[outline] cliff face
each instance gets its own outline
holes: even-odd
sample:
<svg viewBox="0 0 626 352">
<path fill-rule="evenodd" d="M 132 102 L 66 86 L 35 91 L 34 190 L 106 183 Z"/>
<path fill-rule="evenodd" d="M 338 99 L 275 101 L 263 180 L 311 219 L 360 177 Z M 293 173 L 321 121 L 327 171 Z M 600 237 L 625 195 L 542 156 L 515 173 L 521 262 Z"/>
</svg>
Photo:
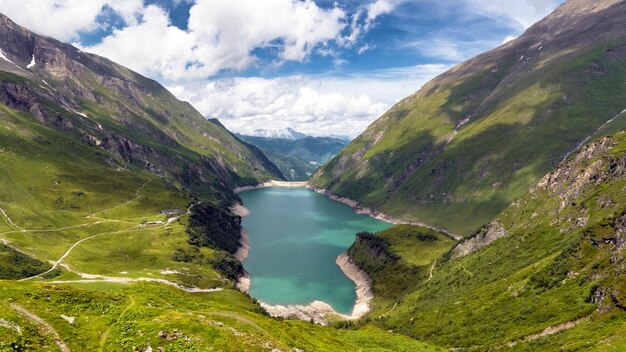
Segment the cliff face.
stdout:
<svg viewBox="0 0 626 352">
<path fill-rule="evenodd" d="M 62 131 L 91 145 L 97 146 L 108 154 L 108 163 L 124 167 L 132 165 L 199 190 L 203 187 L 215 191 L 227 190 L 237 185 L 253 184 L 271 178 L 282 179 L 282 174 L 261 152 L 237 139 L 221 125 L 207 121 L 189 104 L 178 100 L 158 83 L 101 57 L 83 52 L 69 45 L 33 33 L 17 25 L 0 13 L 0 104 L 12 110 L 25 112 L 42 124 Z"/>
<path fill-rule="evenodd" d="M 546 173 L 553 169 L 576 148 L 593 135 L 620 130 L 625 124 L 620 117 L 612 121 L 626 106 L 626 82 L 623 78 L 626 71 L 626 30 L 622 23 L 626 13 L 626 2 L 614 0 L 596 1 L 570 0 L 518 38 L 495 49 L 462 63 L 424 85 L 420 90 L 395 105 L 338 155 L 315 174 L 311 181 L 313 187 L 329 190 L 336 195 L 356 200 L 366 207 L 372 207 L 392 216 L 423 222 L 458 233 L 466 233 L 484 224 L 513 201 L 521 196 Z"/>
</svg>

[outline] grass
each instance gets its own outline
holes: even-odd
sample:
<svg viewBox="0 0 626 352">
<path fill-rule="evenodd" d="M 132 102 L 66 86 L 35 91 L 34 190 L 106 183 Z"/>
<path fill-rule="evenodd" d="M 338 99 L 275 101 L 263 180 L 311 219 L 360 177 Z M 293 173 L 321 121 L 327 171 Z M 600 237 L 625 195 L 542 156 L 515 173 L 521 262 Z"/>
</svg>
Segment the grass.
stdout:
<svg viewBox="0 0 626 352">
<path fill-rule="evenodd" d="M 590 158 L 572 157 L 551 189 L 536 188 L 497 216 L 507 231 L 507 235 L 481 250 L 460 259 L 450 259 L 449 255 L 440 255 L 431 280 L 412 280 L 410 292 L 404 292 L 392 307 L 386 295 L 375 295 L 374 307 L 383 307 L 372 312 L 367 318 L 383 329 L 390 329 L 436 345 L 474 350 L 484 350 L 502 347 L 516 340 L 515 350 L 574 350 L 591 348 L 603 351 L 618 350 L 626 343 L 621 334 L 626 316 L 621 304 L 625 301 L 623 275 L 614 271 L 623 261 L 623 253 L 609 241 L 620 236 L 626 201 L 623 190 L 626 185 L 621 172 L 615 169 L 624 162 L 626 134 L 620 133 L 607 142 L 611 149 L 598 148 Z M 426 262 L 446 249 L 442 243 L 430 258 L 420 250 L 425 245 L 406 242 L 409 237 L 396 229 L 396 236 L 383 236 L 390 251 L 401 259 L 395 262 L 388 261 L 371 273 L 376 292 L 390 292 L 402 286 L 396 280 L 405 283 L 407 274 L 415 274 L 410 267 L 399 266 L 397 262 Z M 570 330 L 524 342 L 524 338 L 547 328 L 589 316 L 589 320 Z M 600 166 L 587 183 L 580 183 L 580 175 L 598 162 Z"/>
<path fill-rule="evenodd" d="M 300 321 L 281 321 L 259 314 L 259 308 L 251 303 L 250 299 L 238 292 L 229 290 L 210 294 L 186 294 L 176 289 L 154 284 L 137 284 L 129 286 L 109 285 L 103 287 L 91 286 L 87 289 L 75 287 L 41 284 L 2 282 L 4 288 L 0 293 L 0 320 L 20 326 L 22 334 L 16 334 L 4 326 L 0 326 L 0 350 L 9 350 L 11 345 L 29 346 L 34 350 L 44 349 L 46 345 L 53 347 L 55 343 L 39 332 L 39 328 L 16 313 L 12 306 L 17 304 L 36 314 L 53 327 L 72 350 L 114 351 L 148 347 L 163 347 L 167 350 L 203 351 L 213 349 L 228 351 L 259 351 L 275 348 L 286 350 L 299 349 L 321 351 L 341 350 L 382 351 L 438 351 L 439 349 L 396 334 L 391 334 L 370 325 L 357 330 L 338 330 Z M 59 315 L 75 317 L 77 322 L 70 324 Z M 160 332 L 168 335 L 170 339 L 159 337 Z M 6 303 L 9 297 L 12 304 Z"/>
<path fill-rule="evenodd" d="M 445 235 L 432 230 L 416 226 L 406 225 L 398 225 L 373 235 L 368 233 L 359 234 L 354 244 L 348 249 L 348 253 L 357 266 L 367 272 L 373 283 L 373 291 L 375 298 L 370 315 L 377 317 L 392 309 L 419 285 L 428 280 L 437 260 L 453 246 L 455 242 Z"/>
</svg>

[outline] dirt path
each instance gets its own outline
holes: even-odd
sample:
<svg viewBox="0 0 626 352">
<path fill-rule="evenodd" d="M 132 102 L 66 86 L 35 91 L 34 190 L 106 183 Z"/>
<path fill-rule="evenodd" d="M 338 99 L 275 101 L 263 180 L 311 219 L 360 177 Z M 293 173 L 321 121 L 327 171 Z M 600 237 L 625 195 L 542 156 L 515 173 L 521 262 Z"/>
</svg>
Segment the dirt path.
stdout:
<svg viewBox="0 0 626 352">
<path fill-rule="evenodd" d="M 59 264 L 70 254 L 73 249 L 82 243 L 95 238 L 107 235 L 115 234 L 119 233 L 132 232 L 132 230 L 137 229 L 138 225 L 128 229 L 111 232 L 102 233 L 91 236 L 80 240 L 75 243 L 57 260 L 49 270 L 43 273 L 26 278 L 19 280 L 20 281 L 26 281 L 38 277 L 40 277 L 56 269 Z"/>
<path fill-rule="evenodd" d="M 253 327 L 262 333 L 268 336 L 272 335 L 267 331 L 251 320 L 247 318 L 236 313 L 230 312 L 222 312 L 212 311 L 210 312 L 196 312 L 198 313 L 205 314 L 208 316 L 216 316 L 230 318 L 234 319 L 241 323 L 247 324 Z"/>
<path fill-rule="evenodd" d="M 16 228 L 20 230 L 20 232 L 26 232 L 26 230 L 15 224 L 7 214 L 4 209 L 0 208 L 0 212 L 2 212 L 2 213 L 7 220 L 8 220 L 9 224 Z"/>
<path fill-rule="evenodd" d="M 139 225 L 134 225 L 133 227 L 121 230 L 97 234 L 80 240 L 74 243 L 53 265 L 49 270 L 43 273 L 19 280 L 20 281 L 24 281 L 39 277 L 51 272 L 58 267 L 65 258 L 79 245 L 84 242 L 100 237 L 107 235 L 112 235 L 122 233 L 132 232 L 137 231 L 144 231 L 152 228 L 139 228 Z M 177 220 L 183 216 L 190 214 L 192 207 L 199 203 L 196 203 L 189 206 L 186 213 L 174 218 L 168 220 L 167 225 L 173 221 L 168 221 L 173 219 Z M 101 223 L 100 222 L 96 222 L 91 224 Z M 146 280 L 150 280 L 147 277 Z M 115 220 L 109 220 L 112 221 L 117 221 Z M 137 193 L 140 191 L 138 189 Z M 161 226 L 164 227 L 165 225 Z"/>
<path fill-rule="evenodd" d="M 189 293 L 206 293 L 223 291 L 223 288 L 204 289 L 195 287 L 188 288 L 180 285 L 180 284 L 164 279 L 152 278 L 137 278 L 117 277 L 87 274 L 72 271 L 72 272 L 80 275 L 86 279 L 79 280 L 66 280 L 50 281 L 47 283 L 54 284 L 83 283 L 101 283 L 105 282 L 110 283 L 120 283 L 122 284 L 138 282 L 150 282 L 159 283 L 175 287 L 176 288 Z"/>
<path fill-rule="evenodd" d="M 380 318 L 384 318 L 382 317 L 386 316 L 392 312 L 397 307 L 398 303 L 399 302 L 395 302 L 392 308 L 388 311 L 380 316 Z"/>
<path fill-rule="evenodd" d="M 151 182 L 151 180 L 147 180 L 143 185 L 136 190 L 136 196 L 128 201 L 122 204 L 106 209 L 100 211 L 95 213 L 93 213 L 87 216 L 87 218 L 93 218 L 96 216 L 95 215 L 99 214 L 119 208 L 127 205 L 134 201 L 135 201 L 141 198 L 140 192 L 147 184 Z"/>
<path fill-rule="evenodd" d="M 55 343 L 60 350 L 64 352 L 69 352 L 70 350 L 65 343 L 61 338 L 57 331 L 48 323 L 44 320 L 38 316 L 19 305 L 15 304 L 11 304 L 11 308 L 12 308 L 20 314 L 32 322 L 39 326 L 45 335 L 50 335 L 54 338 Z"/>
<path fill-rule="evenodd" d="M 432 265 L 430 269 L 429 276 L 429 278 L 423 283 L 428 283 L 433 277 L 433 273 L 437 260 L 436 262 L 436 258 Z"/>
<path fill-rule="evenodd" d="M 98 351 L 103 351 L 105 345 L 109 335 L 110 335 L 111 330 L 124 315 L 136 304 L 135 300 L 133 296 L 130 296 L 130 300 L 131 302 L 129 304 L 120 314 L 109 326 L 107 330 L 103 333 L 101 338 L 100 341 Z"/>
<path fill-rule="evenodd" d="M 587 317 L 583 317 L 576 320 L 566 322 L 545 328 L 545 329 L 538 333 L 532 334 L 517 340 L 511 341 L 505 344 L 508 347 L 513 347 L 518 344 L 532 341 L 542 337 L 550 335 L 566 330 L 570 329 L 585 321 L 587 321 L 591 318 Z"/>
</svg>

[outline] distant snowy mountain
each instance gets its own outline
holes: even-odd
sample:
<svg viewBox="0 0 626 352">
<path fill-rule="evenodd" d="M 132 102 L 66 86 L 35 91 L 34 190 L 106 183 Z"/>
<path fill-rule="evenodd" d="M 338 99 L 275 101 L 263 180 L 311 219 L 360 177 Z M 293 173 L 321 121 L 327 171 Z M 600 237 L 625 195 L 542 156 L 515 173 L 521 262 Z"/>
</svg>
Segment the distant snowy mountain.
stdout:
<svg viewBox="0 0 626 352">
<path fill-rule="evenodd" d="M 307 135 L 296 131 L 291 128 L 287 128 L 283 129 L 257 129 L 253 131 L 248 136 L 267 138 L 278 139 L 299 140 L 308 137 Z"/>
</svg>

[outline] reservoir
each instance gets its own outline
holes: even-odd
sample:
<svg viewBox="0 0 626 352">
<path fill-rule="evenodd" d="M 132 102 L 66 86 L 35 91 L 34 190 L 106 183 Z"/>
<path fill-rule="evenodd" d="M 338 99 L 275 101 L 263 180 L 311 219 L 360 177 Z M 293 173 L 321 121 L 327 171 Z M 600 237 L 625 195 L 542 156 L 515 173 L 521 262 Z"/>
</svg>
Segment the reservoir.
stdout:
<svg viewBox="0 0 626 352">
<path fill-rule="evenodd" d="M 324 301 L 332 306 L 338 313 L 350 314 L 356 299 L 355 284 L 346 277 L 335 262 L 337 256 L 347 249 L 354 241 L 356 233 L 362 231 L 376 232 L 387 228 L 391 225 L 364 215 L 355 215 L 350 207 L 303 187 L 273 187 L 246 191 L 239 194 L 245 207 L 252 213 L 243 219 L 242 224 L 249 234 L 250 246 L 249 254 L 243 265 L 250 274 L 251 283 L 249 294 L 259 300 L 272 305 L 308 304 L 316 300 Z"/>
</svg>

